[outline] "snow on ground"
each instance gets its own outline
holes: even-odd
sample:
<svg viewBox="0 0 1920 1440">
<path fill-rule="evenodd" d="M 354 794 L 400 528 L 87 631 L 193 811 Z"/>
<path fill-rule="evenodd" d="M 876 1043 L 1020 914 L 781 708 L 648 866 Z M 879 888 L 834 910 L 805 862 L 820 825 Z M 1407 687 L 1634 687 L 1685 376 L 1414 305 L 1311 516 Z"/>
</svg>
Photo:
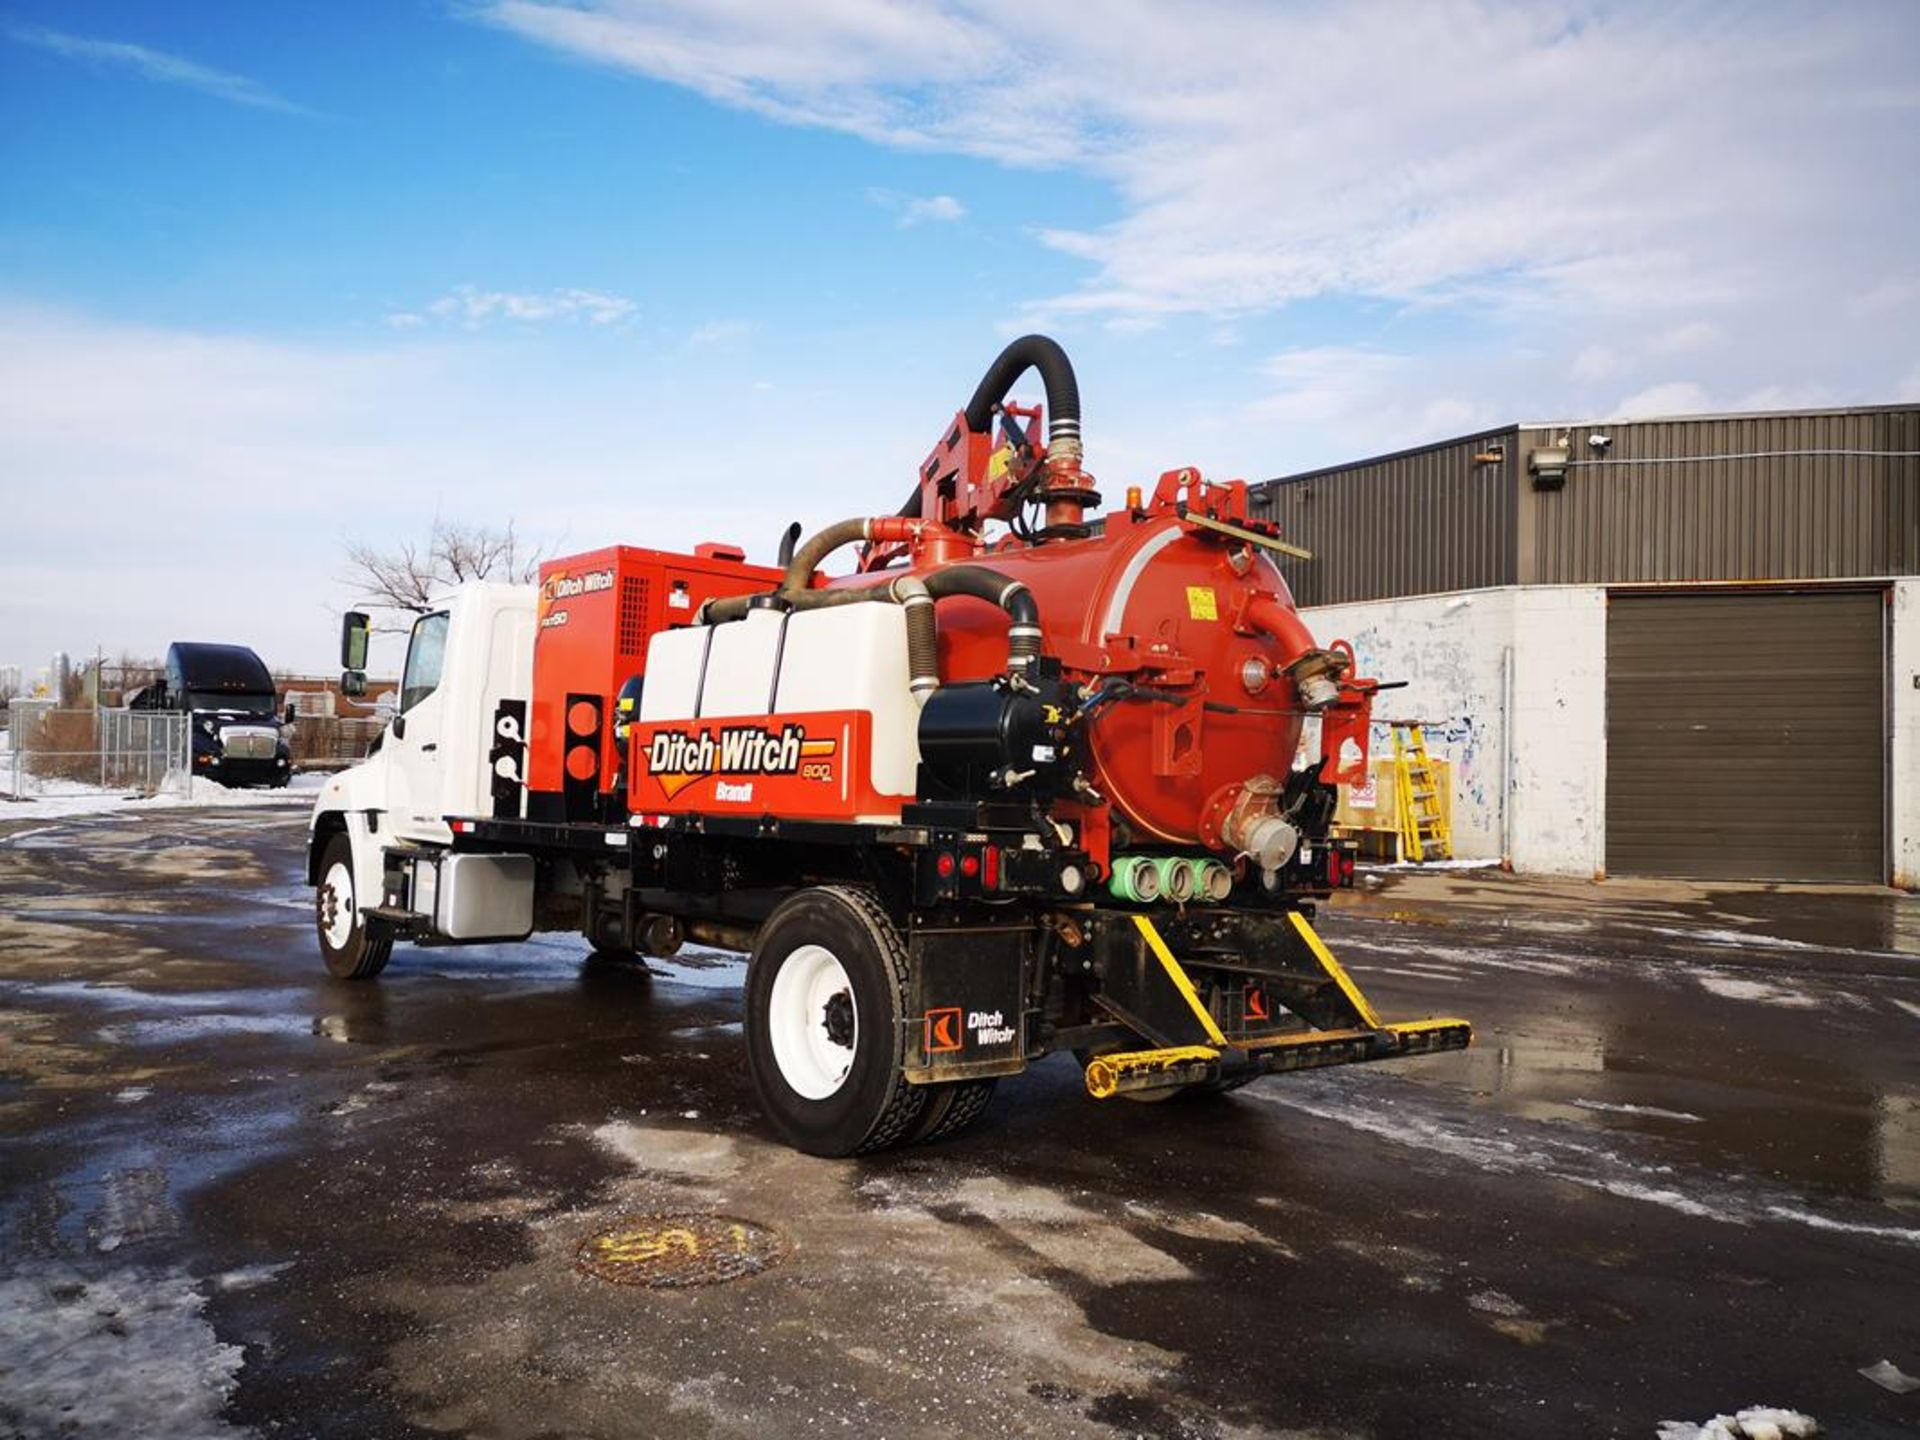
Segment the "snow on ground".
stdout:
<svg viewBox="0 0 1920 1440">
<path fill-rule="evenodd" d="M 1727 975 L 1719 972 L 1703 971 L 1695 975 L 1698 984 L 1707 991 L 1722 998 L 1751 1001 L 1801 1009 L 1811 1008 L 1819 1003 L 1815 996 L 1800 990 L 1764 981 Z"/>
<path fill-rule="evenodd" d="M 222 1414 L 245 1358 L 242 1347 L 221 1342 L 202 1314 L 206 1297 L 185 1274 L 129 1267 L 89 1279 L 58 1262 L 29 1266 L 0 1281 L 0 1420 L 7 1433 L 170 1440 L 246 1433 L 223 1422 Z"/>
<path fill-rule="evenodd" d="M 259 807 L 286 806 L 311 807 L 314 795 L 328 777 L 321 774 L 296 774 L 286 789 L 229 789 L 202 776 L 189 777 L 187 787 L 145 797 L 124 788 L 106 787 L 62 780 L 33 780 L 30 798 L 0 798 L 0 819 L 57 819 L 104 813 L 137 813 L 167 808 Z"/>
<path fill-rule="evenodd" d="M 1732 1415 L 1722 1414 L 1702 1423 L 1662 1421 L 1658 1427 L 1657 1440 L 1796 1440 L 1821 1434 L 1820 1425 L 1810 1417 L 1795 1411 L 1760 1406 L 1743 1409 Z"/>
<path fill-rule="evenodd" d="M 1609 1102 L 1585 1098 L 1577 1098 L 1570 1103 L 1575 1107 L 1592 1111 L 1665 1119 L 1693 1123 L 1703 1123 L 1703 1117 L 1690 1113 L 1653 1106 L 1629 1103 Z"/>
</svg>

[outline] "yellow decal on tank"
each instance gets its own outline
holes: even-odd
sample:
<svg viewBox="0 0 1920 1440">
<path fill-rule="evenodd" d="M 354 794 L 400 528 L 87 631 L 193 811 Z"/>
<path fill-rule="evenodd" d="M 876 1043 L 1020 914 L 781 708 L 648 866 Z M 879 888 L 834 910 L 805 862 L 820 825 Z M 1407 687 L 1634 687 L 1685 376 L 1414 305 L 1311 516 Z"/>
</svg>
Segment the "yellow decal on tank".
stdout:
<svg viewBox="0 0 1920 1440">
<path fill-rule="evenodd" d="M 1215 621 L 1219 618 L 1216 595 L 1213 588 L 1205 586 L 1187 586 L 1186 593 L 1190 619 L 1197 620 Z"/>
</svg>

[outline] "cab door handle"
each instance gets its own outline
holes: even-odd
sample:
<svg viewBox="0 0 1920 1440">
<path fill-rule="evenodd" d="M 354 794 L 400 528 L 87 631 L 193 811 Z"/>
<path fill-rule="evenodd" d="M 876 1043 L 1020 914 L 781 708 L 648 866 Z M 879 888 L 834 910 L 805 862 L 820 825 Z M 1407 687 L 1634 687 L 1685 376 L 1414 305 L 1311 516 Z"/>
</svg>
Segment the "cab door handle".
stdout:
<svg viewBox="0 0 1920 1440">
<path fill-rule="evenodd" d="M 438 746 L 436 742 L 428 742 L 419 747 L 423 753 L 437 751 Z"/>
</svg>

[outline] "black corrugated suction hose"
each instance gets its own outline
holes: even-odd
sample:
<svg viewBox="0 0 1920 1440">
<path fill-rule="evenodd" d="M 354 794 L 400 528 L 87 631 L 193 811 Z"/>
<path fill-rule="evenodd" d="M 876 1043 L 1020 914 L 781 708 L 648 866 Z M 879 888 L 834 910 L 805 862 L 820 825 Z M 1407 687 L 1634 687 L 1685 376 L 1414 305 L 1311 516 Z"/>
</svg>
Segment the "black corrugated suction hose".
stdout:
<svg viewBox="0 0 1920 1440">
<path fill-rule="evenodd" d="M 1005 610 L 1010 619 L 1008 672 L 1024 672 L 1040 654 L 1042 633 L 1037 602 L 1026 585 L 986 566 L 969 564 L 944 566 L 921 576 L 928 592 L 937 600 L 963 594 L 984 600 Z"/>
<path fill-rule="evenodd" d="M 975 434 L 986 433 L 992 424 L 994 411 L 1022 375 L 1029 369 L 1039 370 L 1045 390 L 1049 452 L 1053 457 L 1079 459 L 1082 452 L 1081 431 L 1081 406 L 1076 376 L 1065 350 L 1050 337 L 1034 334 L 1018 338 L 1005 347 L 982 377 L 964 411 L 967 428 Z M 917 485 L 897 514 L 911 518 L 921 515 L 921 491 Z"/>
<path fill-rule="evenodd" d="M 1064 349 L 1050 337 L 1036 334 L 1021 337 L 1008 344 L 984 374 L 966 408 L 965 417 L 970 432 L 983 434 L 991 425 L 995 407 L 1002 402 L 1016 380 L 1030 368 L 1038 370 L 1045 387 L 1049 442 L 1069 435 L 1079 438 L 1081 415 L 1077 379 Z"/>
</svg>

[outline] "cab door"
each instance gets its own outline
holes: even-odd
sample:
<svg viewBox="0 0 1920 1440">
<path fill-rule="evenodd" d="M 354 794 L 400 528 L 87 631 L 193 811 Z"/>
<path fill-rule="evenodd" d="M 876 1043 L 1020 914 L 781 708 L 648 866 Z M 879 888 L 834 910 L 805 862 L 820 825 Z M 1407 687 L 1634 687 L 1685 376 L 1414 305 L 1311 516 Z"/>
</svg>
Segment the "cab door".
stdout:
<svg viewBox="0 0 1920 1440">
<path fill-rule="evenodd" d="M 420 617 L 412 629 L 401 685 L 399 709 L 383 742 L 393 778 L 391 819 L 395 833 L 403 838 L 448 843 L 452 836 L 444 817 L 447 813 L 442 752 L 446 719 L 441 684 L 444 671 L 450 616 L 445 610 Z"/>
</svg>

